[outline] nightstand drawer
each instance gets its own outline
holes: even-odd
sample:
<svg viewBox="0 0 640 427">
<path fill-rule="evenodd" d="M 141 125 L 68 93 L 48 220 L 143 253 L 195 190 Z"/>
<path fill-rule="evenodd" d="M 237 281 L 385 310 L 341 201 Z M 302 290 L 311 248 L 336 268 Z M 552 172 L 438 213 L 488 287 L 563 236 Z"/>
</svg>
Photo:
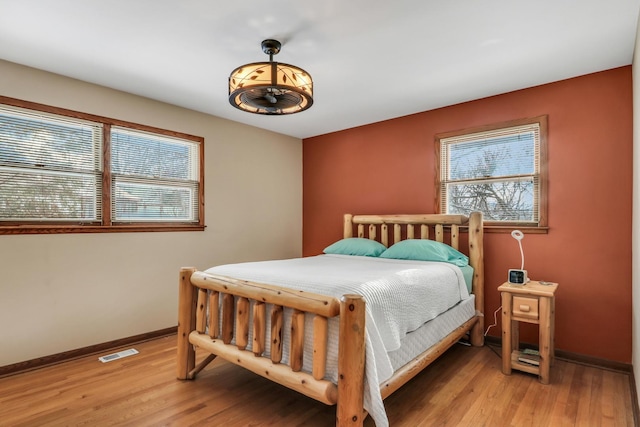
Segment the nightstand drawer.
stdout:
<svg viewBox="0 0 640 427">
<path fill-rule="evenodd" d="M 529 319 L 537 320 L 539 316 L 539 310 L 538 306 L 539 300 L 535 298 L 516 296 L 514 294 L 513 299 L 512 312 L 514 316 Z"/>
</svg>

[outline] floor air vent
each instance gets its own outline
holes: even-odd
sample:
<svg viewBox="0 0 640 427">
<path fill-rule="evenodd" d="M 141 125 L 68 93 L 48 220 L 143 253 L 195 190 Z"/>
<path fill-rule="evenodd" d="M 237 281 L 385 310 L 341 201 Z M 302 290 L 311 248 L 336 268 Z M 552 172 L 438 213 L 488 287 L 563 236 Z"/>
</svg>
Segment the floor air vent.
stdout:
<svg viewBox="0 0 640 427">
<path fill-rule="evenodd" d="M 139 353 L 137 350 L 132 348 L 115 353 L 99 357 L 98 359 L 102 362 L 104 363 L 120 359 L 129 356 L 134 355 Z"/>
</svg>

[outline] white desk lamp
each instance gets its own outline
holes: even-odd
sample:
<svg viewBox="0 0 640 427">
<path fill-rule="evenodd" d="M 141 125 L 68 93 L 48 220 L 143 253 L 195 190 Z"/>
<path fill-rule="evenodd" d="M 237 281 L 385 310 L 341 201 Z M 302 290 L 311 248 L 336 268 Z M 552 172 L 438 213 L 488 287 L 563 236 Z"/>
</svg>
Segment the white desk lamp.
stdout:
<svg viewBox="0 0 640 427">
<path fill-rule="evenodd" d="M 526 270 L 524 270 L 524 254 L 522 244 L 522 239 L 524 238 L 524 234 L 519 230 L 514 230 L 511 232 L 511 236 L 518 241 L 519 246 L 521 255 L 521 269 L 509 269 L 508 274 L 508 282 L 512 284 L 525 285 L 529 280 Z"/>
</svg>

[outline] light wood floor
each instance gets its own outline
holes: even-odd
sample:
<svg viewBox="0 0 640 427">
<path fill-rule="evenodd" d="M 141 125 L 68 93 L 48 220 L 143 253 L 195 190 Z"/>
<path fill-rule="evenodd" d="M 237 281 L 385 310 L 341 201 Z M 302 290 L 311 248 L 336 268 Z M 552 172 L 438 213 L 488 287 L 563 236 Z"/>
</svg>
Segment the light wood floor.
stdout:
<svg viewBox="0 0 640 427">
<path fill-rule="evenodd" d="M 175 335 L 135 345 L 140 354 L 104 364 L 93 356 L 38 370 L 0 379 L 0 426 L 107 426 L 114 425 L 139 426 L 330 426 L 334 424 L 335 407 L 328 407 L 223 361 L 215 361 L 199 374 L 195 381 L 175 380 Z M 455 344 L 444 356 L 385 401 L 390 426 L 627 426 L 634 426 L 629 375 L 559 360 L 552 367 L 550 386 L 541 385 L 533 375 L 515 372 L 510 376 L 502 375 L 500 357 L 492 347 L 473 348 Z M 364 425 L 372 427 L 374 423 L 368 417 Z"/>
</svg>

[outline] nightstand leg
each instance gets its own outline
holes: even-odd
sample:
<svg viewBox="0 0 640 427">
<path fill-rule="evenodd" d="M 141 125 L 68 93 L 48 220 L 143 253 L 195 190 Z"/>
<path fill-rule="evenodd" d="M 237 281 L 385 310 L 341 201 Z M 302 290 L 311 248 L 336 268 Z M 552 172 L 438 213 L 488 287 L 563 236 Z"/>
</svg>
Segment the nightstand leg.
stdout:
<svg viewBox="0 0 640 427">
<path fill-rule="evenodd" d="M 542 384 L 549 384 L 549 379 L 552 345 L 552 332 L 551 309 L 549 298 L 540 298 L 540 315 L 539 332 L 540 372 L 539 377 Z"/>
<path fill-rule="evenodd" d="M 513 344 L 512 333 L 513 323 L 510 316 L 512 303 L 510 294 L 503 292 L 502 295 L 502 332 L 503 336 L 502 343 L 502 372 L 507 375 L 510 375 L 512 371 L 511 362 L 511 356 Z"/>
</svg>

